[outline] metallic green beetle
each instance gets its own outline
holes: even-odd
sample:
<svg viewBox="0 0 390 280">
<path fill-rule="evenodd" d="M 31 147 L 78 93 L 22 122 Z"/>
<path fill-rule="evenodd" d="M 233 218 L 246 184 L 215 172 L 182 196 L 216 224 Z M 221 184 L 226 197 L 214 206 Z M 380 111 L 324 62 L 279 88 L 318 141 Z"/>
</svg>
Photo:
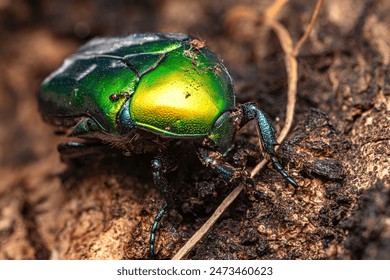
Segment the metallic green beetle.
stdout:
<svg viewBox="0 0 390 280">
<path fill-rule="evenodd" d="M 298 187 L 297 183 L 283 171 L 274 148 L 277 144 L 273 126 L 261 110 L 253 103 L 236 105 L 232 79 L 220 58 L 200 41 L 185 34 L 171 33 L 145 33 L 121 37 L 97 38 L 84 45 L 74 54 L 65 60 L 62 66 L 43 81 L 41 90 L 38 97 L 40 110 L 44 119 L 58 128 L 67 136 L 83 138 L 83 142 L 69 142 L 58 146 L 63 157 L 70 158 L 94 152 L 96 141 L 119 148 L 129 155 L 150 152 L 156 152 L 156 157 L 151 163 L 154 184 L 163 196 L 166 202 L 157 215 L 151 231 L 150 244 L 150 257 L 154 256 L 155 233 L 160 220 L 168 208 L 177 208 L 178 201 L 164 174 L 174 168 L 167 152 L 173 144 L 185 140 L 190 141 L 194 144 L 201 162 L 229 179 L 250 176 L 247 171 L 235 168 L 225 161 L 225 156 L 233 146 L 236 130 L 255 118 L 257 123 L 263 151 L 269 156 L 275 168 L 293 187 Z"/>
</svg>

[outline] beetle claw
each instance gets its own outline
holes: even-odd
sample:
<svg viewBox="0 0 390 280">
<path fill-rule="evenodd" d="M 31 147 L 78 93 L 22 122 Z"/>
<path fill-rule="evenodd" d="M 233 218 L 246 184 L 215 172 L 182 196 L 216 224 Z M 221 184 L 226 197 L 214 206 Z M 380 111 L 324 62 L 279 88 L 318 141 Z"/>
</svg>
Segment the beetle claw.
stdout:
<svg viewBox="0 0 390 280">
<path fill-rule="evenodd" d="M 279 161 L 276 157 L 272 156 L 270 157 L 271 161 L 276 170 L 281 174 L 288 183 L 294 187 L 295 191 L 297 190 L 299 186 L 295 181 L 295 180 L 290 177 L 284 170 L 279 162 Z"/>
</svg>

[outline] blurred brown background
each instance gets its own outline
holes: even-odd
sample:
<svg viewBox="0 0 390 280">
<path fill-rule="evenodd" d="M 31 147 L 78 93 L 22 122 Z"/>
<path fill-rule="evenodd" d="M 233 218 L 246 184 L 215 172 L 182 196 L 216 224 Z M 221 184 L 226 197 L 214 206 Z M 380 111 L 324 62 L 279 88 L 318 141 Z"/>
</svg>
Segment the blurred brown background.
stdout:
<svg viewBox="0 0 390 280">
<path fill-rule="evenodd" d="M 222 57 L 235 82 L 238 102 L 256 101 L 271 118 L 279 132 L 283 124 L 286 102 L 286 72 L 279 42 L 271 30 L 249 18 L 227 20 L 242 6 L 258 11 L 261 23 L 261 13 L 273 1 L 209 1 L 205 0 L 121 1 L 0 0 L 0 259 L 132 259 L 147 258 L 149 228 L 163 200 L 152 186 L 148 156 L 132 159 L 120 158 L 113 162 L 98 160 L 77 168 L 70 168 L 60 162 L 55 145 L 66 140 L 54 135 L 53 128 L 43 123 L 37 109 L 36 94 L 42 79 L 58 67 L 64 58 L 92 37 L 145 32 L 183 32 L 198 37 Z M 294 194 L 273 168 L 267 167 L 255 177 L 255 188 L 247 188 L 207 235 L 186 257 L 193 259 L 350 259 L 390 259 L 389 123 L 390 65 L 390 2 L 385 0 L 327 0 L 324 4 L 315 27 L 298 58 L 299 66 L 298 98 L 294 128 L 280 150 L 284 166 L 302 187 Z M 184 213 L 163 219 L 157 242 L 158 258 L 170 258 L 204 222 L 232 187 L 217 175 L 204 169 L 194 160 L 183 167 L 173 184 L 177 186 Z M 316 2 L 292 0 L 283 9 L 278 18 L 287 28 L 296 42 L 302 36 Z M 260 159 L 249 156 L 257 152 L 255 127 L 248 125 L 237 138 L 237 146 L 230 158 L 237 166 L 253 168 Z"/>
</svg>

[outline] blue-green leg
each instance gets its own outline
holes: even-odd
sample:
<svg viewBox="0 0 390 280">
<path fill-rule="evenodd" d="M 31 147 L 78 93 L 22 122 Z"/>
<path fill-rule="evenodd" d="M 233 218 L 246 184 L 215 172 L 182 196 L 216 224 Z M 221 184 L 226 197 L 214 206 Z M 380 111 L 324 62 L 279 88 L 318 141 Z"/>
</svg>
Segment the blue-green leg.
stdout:
<svg viewBox="0 0 390 280">
<path fill-rule="evenodd" d="M 157 156 L 151 163 L 152 170 L 153 180 L 155 186 L 164 198 L 165 202 L 163 206 L 159 211 L 155 218 L 154 222 L 151 228 L 150 236 L 149 249 L 149 256 L 152 260 L 154 258 L 155 242 L 155 238 L 158 225 L 162 218 L 169 208 L 177 208 L 178 204 L 176 195 L 173 189 L 169 184 L 165 176 L 166 173 L 171 171 L 176 168 L 177 164 L 176 160 L 168 153 L 164 153 Z"/>
<path fill-rule="evenodd" d="M 159 211 L 155 218 L 154 222 L 151 228 L 149 244 L 149 257 L 150 259 L 154 259 L 155 241 L 156 232 L 158 227 L 158 225 L 162 218 L 166 212 L 168 208 L 168 205 L 166 201 L 163 206 Z"/>
<path fill-rule="evenodd" d="M 279 161 L 276 157 L 272 157 L 271 155 L 270 159 L 275 169 L 284 177 L 286 181 L 292 185 L 296 190 L 299 186 L 295 181 L 295 180 L 290 177 L 284 170 Z"/>
<path fill-rule="evenodd" d="M 169 208 L 177 208 L 178 206 L 177 198 L 174 189 L 170 185 L 166 179 L 165 174 L 173 170 L 177 167 L 177 163 L 175 159 L 168 153 L 158 155 L 155 159 L 152 160 L 151 164 L 153 179 L 154 184 L 157 189 L 164 198 L 168 204 Z"/>
<path fill-rule="evenodd" d="M 247 103 L 242 105 L 241 104 L 242 116 L 241 126 L 254 119 L 255 119 L 258 126 L 261 142 L 263 152 L 264 152 L 270 156 L 270 159 L 275 169 L 284 177 L 287 182 L 296 188 L 298 188 L 298 184 L 286 173 L 280 163 L 279 158 L 275 150 L 275 146 L 278 144 L 275 138 L 275 130 L 273 126 L 269 120 L 266 116 L 255 104 L 251 103 Z"/>
</svg>

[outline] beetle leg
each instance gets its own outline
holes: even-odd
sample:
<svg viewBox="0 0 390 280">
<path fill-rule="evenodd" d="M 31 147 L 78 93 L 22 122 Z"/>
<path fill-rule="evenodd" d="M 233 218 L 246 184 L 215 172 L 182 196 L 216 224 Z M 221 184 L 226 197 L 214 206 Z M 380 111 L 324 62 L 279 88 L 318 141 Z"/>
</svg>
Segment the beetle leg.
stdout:
<svg viewBox="0 0 390 280">
<path fill-rule="evenodd" d="M 88 142 L 89 141 L 83 142 L 73 142 L 71 141 L 66 143 L 62 143 L 57 146 L 57 148 L 61 155 L 61 161 L 69 163 L 73 160 L 93 155 L 102 154 L 107 150 L 106 146 L 99 142 L 92 141 Z"/>
<path fill-rule="evenodd" d="M 223 176 L 228 179 L 232 180 L 236 178 L 250 178 L 250 173 L 245 170 L 241 170 L 236 168 L 225 162 L 223 155 L 221 153 L 202 147 L 198 147 L 197 152 L 198 152 L 198 156 L 203 165 L 212 169 L 216 171 Z"/>
<path fill-rule="evenodd" d="M 74 126 L 72 131 L 67 135 L 70 137 L 91 137 L 93 133 L 98 131 L 102 131 L 102 130 L 99 124 L 93 119 L 88 117 L 84 117 Z"/>
<path fill-rule="evenodd" d="M 149 253 L 150 258 L 153 259 L 154 258 L 155 240 L 155 235 L 160 221 L 169 208 L 178 208 L 178 202 L 173 188 L 169 185 L 168 181 L 164 175 L 169 172 L 174 170 L 177 166 L 177 162 L 173 158 L 172 156 L 167 153 L 165 153 L 157 156 L 151 163 L 153 179 L 154 184 L 165 200 L 164 204 L 156 216 L 150 232 Z"/>
<path fill-rule="evenodd" d="M 166 201 L 163 206 L 159 211 L 155 218 L 154 222 L 151 228 L 149 244 L 149 258 L 154 260 L 155 238 L 158 226 L 159 223 L 162 218 L 166 212 L 168 208 L 168 205 Z"/>
<path fill-rule="evenodd" d="M 289 183 L 296 189 L 298 185 L 283 169 L 281 163 L 280 165 L 279 157 L 275 150 L 275 146 L 279 145 L 275 138 L 275 130 L 273 126 L 269 120 L 266 116 L 255 104 L 251 103 L 247 103 L 242 105 L 241 104 L 242 118 L 240 126 L 244 125 L 251 120 L 255 119 L 258 126 L 261 145 L 262 151 L 266 153 L 269 157 L 274 167 L 285 179 Z"/>
<path fill-rule="evenodd" d="M 177 208 L 178 205 L 176 196 L 173 188 L 169 185 L 168 181 L 164 175 L 169 172 L 174 170 L 177 166 L 177 162 L 173 158 L 173 157 L 166 153 L 158 155 L 155 159 L 153 159 L 151 163 L 153 179 L 154 184 L 157 189 L 168 203 L 169 208 Z"/>
</svg>

